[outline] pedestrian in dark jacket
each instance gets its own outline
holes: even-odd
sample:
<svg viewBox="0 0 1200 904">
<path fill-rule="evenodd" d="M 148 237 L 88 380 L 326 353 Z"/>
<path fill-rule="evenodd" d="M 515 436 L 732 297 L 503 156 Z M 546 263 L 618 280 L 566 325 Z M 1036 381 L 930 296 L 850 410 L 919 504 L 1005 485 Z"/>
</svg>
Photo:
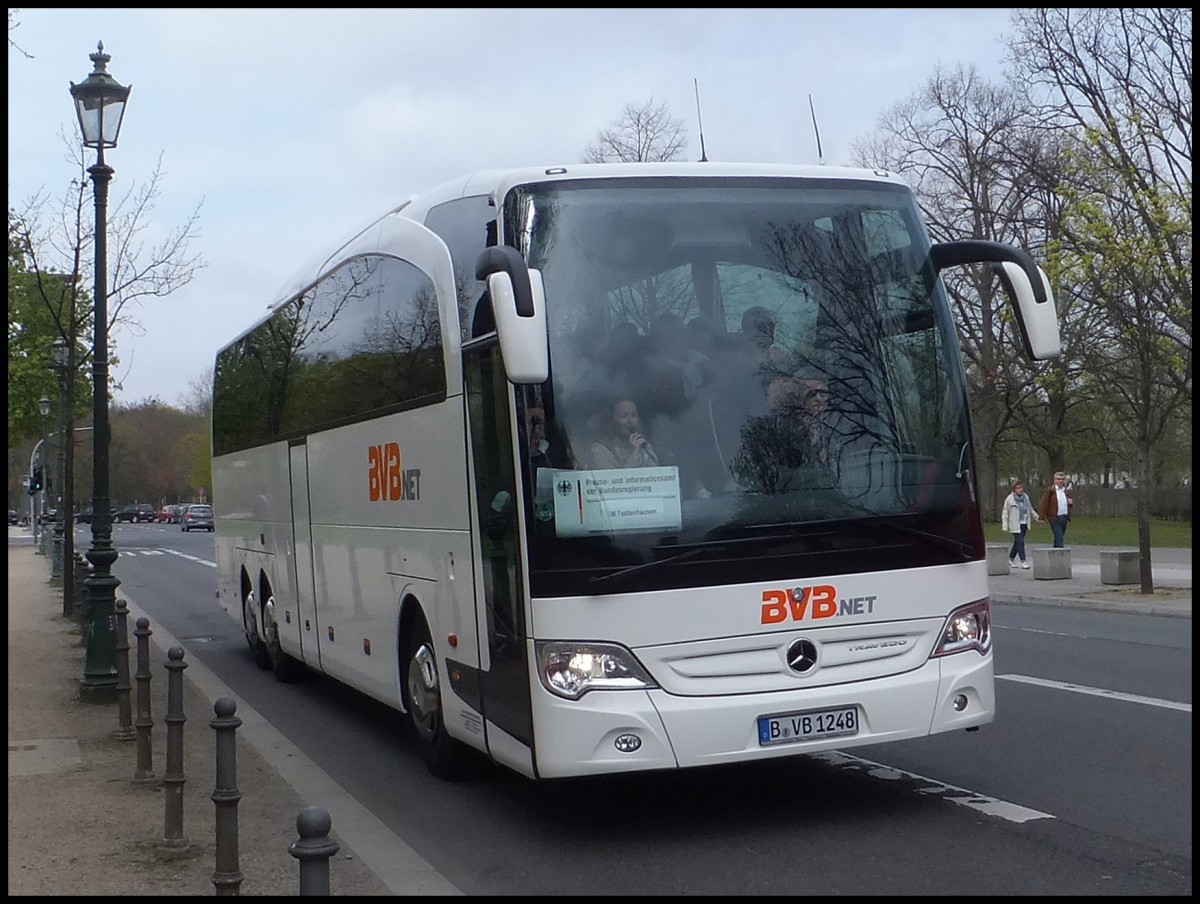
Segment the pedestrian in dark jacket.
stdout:
<svg viewBox="0 0 1200 904">
<path fill-rule="evenodd" d="M 1070 517 L 1070 510 L 1073 503 L 1073 492 L 1066 487 L 1064 471 L 1056 471 L 1051 485 L 1044 490 L 1038 508 L 1038 522 L 1048 521 L 1053 533 L 1053 548 L 1061 548 L 1065 547 L 1065 533 Z"/>
</svg>

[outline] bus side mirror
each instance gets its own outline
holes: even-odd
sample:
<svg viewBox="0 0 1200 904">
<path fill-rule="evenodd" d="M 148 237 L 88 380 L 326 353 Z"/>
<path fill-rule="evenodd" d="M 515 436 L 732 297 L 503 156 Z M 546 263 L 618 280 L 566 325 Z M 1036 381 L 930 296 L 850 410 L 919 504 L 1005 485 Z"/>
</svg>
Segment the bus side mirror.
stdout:
<svg viewBox="0 0 1200 904">
<path fill-rule="evenodd" d="M 968 263 L 990 263 L 1014 308 L 1015 318 L 1026 355 L 1038 361 L 1056 357 L 1062 352 L 1057 314 L 1049 281 L 1044 272 L 1025 251 L 1009 244 L 980 240 L 961 240 L 934 244 L 930 250 L 930 259 L 938 272 L 947 266 Z"/>
<path fill-rule="evenodd" d="M 1008 262 L 1001 262 L 991 264 L 1013 303 L 1017 324 L 1027 356 L 1037 360 L 1043 360 L 1058 357 L 1062 350 L 1057 315 L 1052 290 L 1047 277 L 1041 267 L 1037 268 L 1038 277 L 1044 289 L 1045 301 L 1038 301 L 1026 271 L 1015 264 Z"/>
<path fill-rule="evenodd" d="M 524 260 L 516 250 L 507 246 L 492 246 L 481 253 L 476 265 L 476 278 L 486 280 L 507 377 L 515 384 L 536 384 L 544 382 L 548 376 L 548 353 L 544 287 L 540 272 L 527 267 Z"/>
</svg>

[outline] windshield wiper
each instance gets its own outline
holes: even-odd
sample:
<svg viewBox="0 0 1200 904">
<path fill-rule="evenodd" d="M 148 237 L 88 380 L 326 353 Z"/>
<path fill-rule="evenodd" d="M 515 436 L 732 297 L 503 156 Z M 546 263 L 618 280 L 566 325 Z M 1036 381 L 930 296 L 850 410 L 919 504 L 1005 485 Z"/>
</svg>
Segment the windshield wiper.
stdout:
<svg viewBox="0 0 1200 904">
<path fill-rule="evenodd" d="M 589 579 L 588 584 L 594 588 L 600 585 L 611 583 L 615 584 L 624 583 L 628 578 L 669 564 L 683 561 L 694 557 L 714 546 L 725 546 L 724 541 L 717 542 L 703 542 L 699 544 L 691 545 L 682 552 L 664 558 L 627 567 L 603 576 L 594 576 Z"/>
<path fill-rule="evenodd" d="M 868 522 L 871 526 L 883 527 L 922 540 L 931 545 L 956 554 L 961 557 L 963 561 L 971 561 L 974 551 L 972 547 L 966 544 L 945 536 L 928 532 L 915 528 L 885 520 L 880 520 L 874 523 Z"/>
<path fill-rule="evenodd" d="M 629 578 L 672 563 L 678 563 L 715 549 L 722 550 L 732 546 L 751 545 L 757 549 L 768 548 L 805 539 L 794 534 L 780 534 L 769 536 L 733 537 L 698 541 L 694 543 L 689 543 L 656 547 L 657 550 L 678 549 L 682 551 L 668 557 L 627 567 L 603 576 L 594 576 L 587 581 L 592 588 L 609 582 L 623 583 Z"/>
</svg>

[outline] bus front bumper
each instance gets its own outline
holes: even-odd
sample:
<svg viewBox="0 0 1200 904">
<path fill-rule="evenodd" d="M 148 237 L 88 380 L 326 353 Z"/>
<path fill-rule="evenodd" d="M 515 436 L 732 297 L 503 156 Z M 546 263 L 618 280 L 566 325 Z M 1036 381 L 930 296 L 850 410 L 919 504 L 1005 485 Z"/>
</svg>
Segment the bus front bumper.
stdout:
<svg viewBox="0 0 1200 904">
<path fill-rule="evenodd" d="M 554 696 L 535 684 L 534 728 L 537 774 L 543 778 L 552 778 L 745 762 L 884 743 L 991 723 L 995 710 L 992 656 L 971 651 L 928 661 L 910 672 L 857 682 L 768 693 L 698 697 L 673 696 L 658 688 L 647 691 L 593 691 L 574 701 Z M 843 711 L 854 708 L 857 722 L 855 734 L 813 738 L 787 743 L 760 744 L 759 717 L 806 713 Z"/>
</svg>

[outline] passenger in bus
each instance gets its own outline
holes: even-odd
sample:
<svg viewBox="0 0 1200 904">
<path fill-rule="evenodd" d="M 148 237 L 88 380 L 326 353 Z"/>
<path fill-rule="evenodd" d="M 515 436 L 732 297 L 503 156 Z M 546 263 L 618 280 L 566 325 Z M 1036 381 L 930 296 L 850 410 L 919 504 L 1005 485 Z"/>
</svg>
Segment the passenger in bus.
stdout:
<svg viewBox="0 0 1200 904">
<path fill-rule="evenodd" d="M 526 411 L 529 463 L 536 473 L 537 468 L 571 469 L 577 466 L 565 441 L 549 425 L 543 408 L 539 406 L 530 406 Z"/>
<path fill-rule="evenodd" d="M 605 368 L 604 381 L 622 394 L 629 394 L 645 388 L 651 374 L 650 351 L 647 337 L 642 335 L 635 323 L 623 321 L 613 326 L 604 345 L 603 362 Z"/>
<path fill-rule="evenodd" d="M 816 375 L 788 375 L 772 377 L 767 388 L 768 409 L 766 414 L 748 416 L 741 429 L 737 451 L 729 467 L 742 486 L 758 492 L 778 493 L 797 488 L 797 480 L 826 482 L 829 475 L 820 476 L 831 460 L 827 417 L 827 394 L 825 381 Z M 806 469 L 806 476 L 800 477 L 797 469 Z"/>
<path fill-rule="evenodd" d="M 783 349 L 775 344 L 776 332 L 775 317 L 766 307 L 756 305 L 749 308 L 742 314 L 740 341 L 739 346 L 741 363 L 768 377 L 786 372 L 784 365 L 787 357 Z"/>
<path fill-rule="evenodd" d="M 606 432 L 591 443 L 591 468 L 602 469 L 657 466 L 659 462 L 658 456 L 644 431 L 636 403 L 632 399 L 620 398 L 613 403 Z"/>
<path fill-rule="evenodd" d="M 831 433 L 828 415 L 828 404 L 829 396 L 827 384 L 824 378 L 815 374 L 808 374 L 795 379 L 792 388 L 798 394 L 800 410 L 800 419 L 808 435 L 806 457 L 808 465 L 828 465 L 830 458 Z"/>
<path fill-rule="evenodd" d="M 672 312 L 658 316 L 651 332 L 651 357 L 649 390 L 653 395 L 653 414 L 677 415 L 686 410 L 699 395 L 703 386 L 710 380 L 714 367 L 708 356 L 690 346 L 688 332 L 682 318 Z"/>
<path fill-rule="evenodd" d="M 644 432 L 637 404 L 631 399 L 619 398 L 612 404 L 607 425 L 590 447 L 589 467 L 599 469 L 651 467 L 676 463 L 669 451 L 656 450 Z M 681 470 L 681 481 L 686 495 L 697 498 L 709 498 L 713 496 L 698 473 L 690 473 L 686 468 Z"/>
</svg>

